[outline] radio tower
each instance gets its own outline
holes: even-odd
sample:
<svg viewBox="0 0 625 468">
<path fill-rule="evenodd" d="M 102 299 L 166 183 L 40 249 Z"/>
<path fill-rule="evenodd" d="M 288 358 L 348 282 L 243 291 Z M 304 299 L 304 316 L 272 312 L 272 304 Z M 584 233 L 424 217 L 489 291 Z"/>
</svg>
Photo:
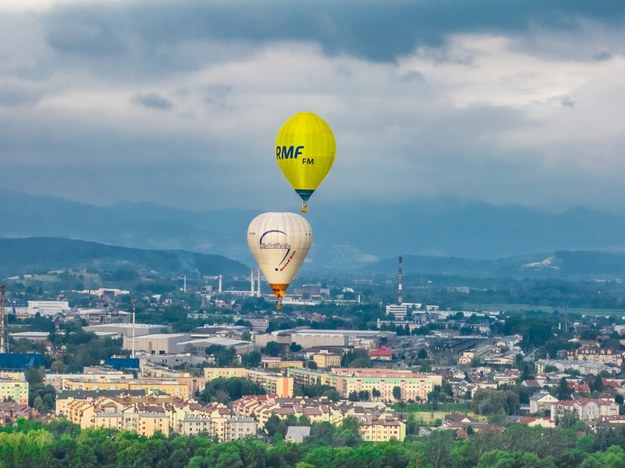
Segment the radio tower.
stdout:
<svg viewBox="0 0 625 468">
<path fill-rule="evenodd" d="M 401 305 L 403 302 L 403 284 L 402 263 L 402 258 L 400 255 L 399 259 L 399 263 L 398 282 L 398 305 Z"/>
<path fill-rule="evenodd" d="M 8 353 L 8 327 L 7 322 L 5 305 L 6 297 L 6 288 L 4 282 L 0 286 L 0 353 Z"/>
</svg>

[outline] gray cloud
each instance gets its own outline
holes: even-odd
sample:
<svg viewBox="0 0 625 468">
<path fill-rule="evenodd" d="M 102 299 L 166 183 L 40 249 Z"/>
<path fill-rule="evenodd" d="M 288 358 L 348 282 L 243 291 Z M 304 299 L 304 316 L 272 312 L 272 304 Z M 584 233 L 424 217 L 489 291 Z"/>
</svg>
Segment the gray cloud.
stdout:
<svg viewBox="0 0 625 468">
<path fill-rule="evenodd" d="M 328 201 L 406 200 L 423 196 L 451 195 L 504 203 L 614 205 L 625 196 L 624 184 L 617 184 L 625 128 L 622 66 L 625 38 L 622 26 L 625 3 L 612 1 L 590 4 L 565 0 L 548 2 L 467 0 L 447 2 L 428 0 L 385 3 L 370 0 L 314 3 L 274 1 L 260 2 L 153 1 L 71 4 L 33 15 L 17 11 L 0 18 L 0 149 L 5 187 L 101 203 L 146 200 L 200 209 L 214 206 L 289 207 L 297 197 L 279 172 L 271 153 L 276 132 L 283 121 L 297 111 L 310 110 L 321 114 L 334 128 L 338 147 L 336 164 L 314 199 Z"/>
<path fill-rule="evenodd" d="M 40 98 L 39 94 L 19 87 L 4 87 L 0 85 L 0 106 L 12 107 L 19 106 L 29 106 L 37 104 Z"/>
<path fill-rule="evenodd" d="M 115 5 L 95 4 L 58 7 L 47 19 L 47 39 L 58 51 L 105 53 L 120 52 L 123 48 L 122 33 L 145 46 L 165 46 L 180 42 L 199 40 L 238 41 L 254 44 L 286 40 L 319 42 L 328 53 L 345 53 L 366 59 L 388 61 L 411 52 L 417 44 L 441 45 L 449 34 L 480 31 L 525 33 L 534 25 L 565 31 L 579 31 L 581 18 L 586 18 L 618 25 L 625 17 L 625 4 L 617 0 L 605 0 L 599 6 L 591 2 L 572 2 L 565 0 L 538 2 L 531 0 L 504 2 L 493 0 L 469 0 L 453 2 L 441 2 L 437 0 L 399 1 L 387 4 L 372 0 L 338 2 L 327 0 L 321 2 L 288 4 L 278 0 L 256 3 L 238 1 L 222 2 L 190 1 L 173 3 L 165 0 L 152 0 Z"/>
<path fill-rule="evenodd" d="M 163 110 L 168 110 L 174 107 L 172 101 L 171 101 L 157 93 L 151 92 L 153 93 L 142 94 L 138 93 L 133 95 L 131 99 L 133 103 L 143 106 L 147 108 L 151 108 Z"/>
</svg>

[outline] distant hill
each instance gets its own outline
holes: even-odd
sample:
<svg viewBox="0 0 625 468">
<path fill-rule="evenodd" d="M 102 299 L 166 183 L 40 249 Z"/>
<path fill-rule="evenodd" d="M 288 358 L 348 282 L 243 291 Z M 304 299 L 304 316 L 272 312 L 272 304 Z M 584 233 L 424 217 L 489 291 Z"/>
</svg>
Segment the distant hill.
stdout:
<svg viewBox="0 0 625 468">
<path fill-rule="evenodd" d="M 161 274 L 191 274 L 214 275 L 244 274 L 249 272 L 249 268 L 240 263 L 221 256 L 188 252 L 179 250 L 147 250 L 106 245 L 93 242 L 56 238 L 25 238 L 21 239 L 0 239 L 0 276 L 4 277 L 36 272 L 64 269 L 83 269 L 92 268 L 98 270 L 130 269 L 137 272 L 157 272 Z"/>
<path fill-rule="evenodd" d="M 398 203 L 345 204 L 338 200 L 330 204 L 312 203 L 307 217 L 313 228 L 314 242 L 303 271 L 320 270 L 355 270 L 385 258 L 395 257 L 401 254 L 434 257 L 455 257 L 467 259 L 497 259 L 537 252 L 574 251 L 625 251 L 625 215 L 575 208 L 559 213 L 549 213 L 516 205 L 497 205 L 457 199 L 432 199 Z M 174 249 L 220 255 L 253 265 L 246 241 L 246 229 L 250 222 L 262 210 L 244 210 L 234 209 L 194 212 L 146 203 L 124 203 L 106 207 L 89 205 L 46 196 L 35 196 L 0 190 L 0 237 L 61 237 L 145 249 Z M 283 206 L 269 207 L 265 210 L 297 210 L 297 202 L 289 201 Z M 481 268 L 479 261 L 472 266 Z"/>
<path fill-rule="evenodd" d="M 549 254 L 537 253 L 491 260 L 487 259 L 468 259 L 448 257 L 403 256 L 403 272 L 405 276 L 424 274 L 433 274 L 480 277 L 541 278 L 551 278 L 587 280 L 625 279 L 625 253 L 617 253 L 593 251 L 557 251 Z M 398 257 L 387 259 L 364 267 L 362 271 L 392 275 L 396 275 L 398 271 Z"/>
</svg>

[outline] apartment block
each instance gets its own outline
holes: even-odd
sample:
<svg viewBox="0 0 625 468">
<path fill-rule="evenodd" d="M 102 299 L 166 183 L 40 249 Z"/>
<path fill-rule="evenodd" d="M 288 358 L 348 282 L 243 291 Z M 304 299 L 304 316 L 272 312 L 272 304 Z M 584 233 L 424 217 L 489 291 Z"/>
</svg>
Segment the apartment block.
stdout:
<svg viewBox="0 0 625 468">
<path fill-rule="evenodd" d="M 29 383 L 22 378 L 21 380 L 5 377 L 0 377 L 0 401 L 13 401 L 22 405 L 28 405 L 29 389 Z"/>
<path fill-rule="evenodd" d="M 288 369 L 288 375 L 293 377 L 296 384 L 301 385 L 313 385 L 317 384 L 334 386 L 345 399 L 353 392 L 368 391 L 372 398 L 382 401 L 392 401 L 397 400 L 393 394 L 395 386 L 400 389 L 400 400 L 409 400 L 418 401 L 427 400 L 427 395 L 433 390 L 435 385 L 442 385 L 442 377 L 434 374 L 418 374 L 408 370 L 357 368 L 332 368 L 330 372 L 316 371 L 305 369 Z M 374 391 L 379 392 L 379 397 L 373 397 Z"/>
<path fill-rule="evenodd" d="M 269 393 L 276 394 L 282 397 L 289 397 L 293 396 L 294 381 L 292 377 L 286 376 L 280 373 L 273 373 L 259 370 L 255 370 L 240 368 L 204 368 L 205 378 L 208 381 L 221 377 L 229 378 L 232 377 L 241 377 L 252 381 L 260 385 Z"/>
</svg>

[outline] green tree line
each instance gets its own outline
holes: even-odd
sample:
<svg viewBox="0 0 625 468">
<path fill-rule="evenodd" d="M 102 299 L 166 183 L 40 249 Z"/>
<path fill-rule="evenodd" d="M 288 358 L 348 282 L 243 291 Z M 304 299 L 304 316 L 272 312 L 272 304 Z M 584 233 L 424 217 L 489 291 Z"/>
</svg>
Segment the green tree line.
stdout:
<svg viewBox="0 0 625 468">
<path fill-rule="evenodd" d="M 20 420 L 15 427 L 4 427 L 0 432 L 0 466 L 7 467 L 178 467 L 329 467 L 381 468 L 386 467 L 454 467 L 458 468 L 481 467 L 608 467 L 625 466 L 625 428 L 606 429 L 590 432 L 579 424 L 569 429 L 531 428 L 513 423 L 504 429 L 478 432 L 465 439 L 455 439 L 451 431 L 435 431 L 429 436 L 408 439 L 404 442 L 363 442 L 357 434 L 357 423 L 351 422 L 340 427 L 334 427 L 327 423 L 312 424 L 311 435 L 301 445 L 283 442 L 281 426 L 274 427 L 272 436 L 266 435 L 264 439 L 252 438 L 220 443 L 203 436 L 186 437 L 175 434 L 169 437 L 158 434 L 150 438 L 143 437 L 133 432 L 104 429 L 82 429 L 65 421 L 54 421 L 48 424 Z"/>
</svg>

